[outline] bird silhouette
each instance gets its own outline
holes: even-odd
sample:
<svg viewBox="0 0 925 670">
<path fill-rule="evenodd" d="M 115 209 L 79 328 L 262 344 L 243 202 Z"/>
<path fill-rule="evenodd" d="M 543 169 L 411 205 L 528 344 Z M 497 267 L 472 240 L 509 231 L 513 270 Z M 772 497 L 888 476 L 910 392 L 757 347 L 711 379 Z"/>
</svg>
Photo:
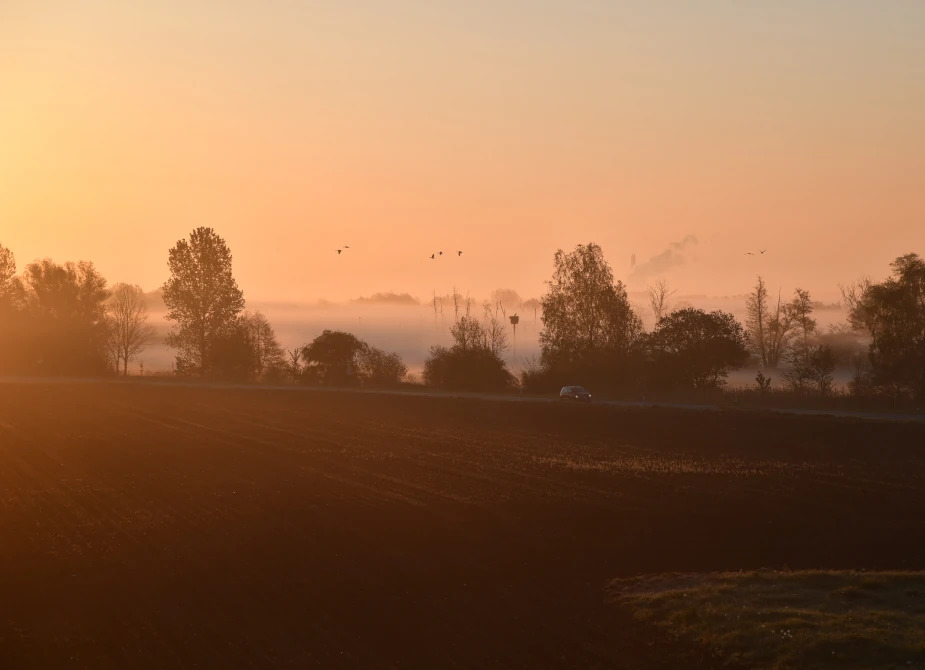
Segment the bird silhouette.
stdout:
<svg viewBox="0 0 925 670">
<path fill-rule="evenodd" d="M 347 249 L 351 248 L 347 245 L 346 245 L 342 248 Z"/>
<path fill-rule="evenodd" d="M 430 259 L 435 259 L 435 254 L 432 254 L 430 257 Z"/>
<path fill-rule="evenodd" d="M 767 250 L 760 250 L 761 255 L 762 254 L 766 253 Z"/>
<path fill-rule="evenodd" d="M 463 252 L 461 251 L 457 251 L 458 256 L 461 256 Z"/>
<path fill-rule="evenodd" d="M 442 250 L 441 252 L 440 250 L 439 255 L 441 255 L 442 257 L 443 253 Z"/>
<path fill-rule="evenodd" d="M 338 249 L 336 250 L 338 254 L 339 256 L 342 252 L 342 249 Z"/>
<path fill-rule="evenodd" d="M 755 255 L 751 252 L 747 252 L 743 255 Z"/>
</svg>

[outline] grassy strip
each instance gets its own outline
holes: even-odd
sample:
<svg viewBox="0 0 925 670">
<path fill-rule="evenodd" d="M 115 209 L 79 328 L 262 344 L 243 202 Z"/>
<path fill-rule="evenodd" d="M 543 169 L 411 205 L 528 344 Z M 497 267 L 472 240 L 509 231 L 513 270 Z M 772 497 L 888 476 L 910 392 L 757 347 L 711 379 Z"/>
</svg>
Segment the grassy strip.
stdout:
<svg viewBox="0 0 925 670">
<path fill-rule="evenodd" d="M 784 572 L 761 571 L 750 573 L 676 574 L 618 580 L 611 584 L 613 598 L 632 609 L 635 619 L 667 629 L 671 636 L 700 645 L 728 662 L 756 669 L 838 668 L 903 669 L 925 668 L 925 572 L 892 572 L 818 571 Z"/>
</svg>

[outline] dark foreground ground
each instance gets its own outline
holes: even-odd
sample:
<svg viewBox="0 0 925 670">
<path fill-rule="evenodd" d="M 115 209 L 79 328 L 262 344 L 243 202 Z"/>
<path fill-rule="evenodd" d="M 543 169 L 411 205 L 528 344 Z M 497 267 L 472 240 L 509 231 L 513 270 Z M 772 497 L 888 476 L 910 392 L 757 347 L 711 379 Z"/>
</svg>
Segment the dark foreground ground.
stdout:
<svg viewBox="0 0 925 670">
<path fill-rule="evenodd" d="M 323 667 L 377 668 L 710 667 L 697 650 L 670 644 L 654 630 L 639 628 L 619 606 L 606 601 L 606 586 L 611 578 L 672 571 L 719 571 L 760 568 L 925 568 L 925 426 L 812 417 L 573 406 L 355 394 L 102 385 L 0 385 L 0 668 L 290 668 Z"/>
</svg>

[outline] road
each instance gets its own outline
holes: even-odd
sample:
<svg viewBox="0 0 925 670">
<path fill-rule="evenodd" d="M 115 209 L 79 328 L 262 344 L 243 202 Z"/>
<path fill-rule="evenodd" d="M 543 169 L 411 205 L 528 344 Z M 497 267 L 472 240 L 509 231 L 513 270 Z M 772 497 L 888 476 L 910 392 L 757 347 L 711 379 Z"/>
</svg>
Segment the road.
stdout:
<svg viewBox="0 0 925 670">
<path fill-rule="evenodd" d="M 447 392 L 422 389 L 402 389 L 398 390 L 349 388 L 331 388 L 319 386 L 263 385 L 149 378 L 145 379 L 134 378 L 127 380 L 106 378 L 100 379 L 72 378 L 0 378 L 0 384 L 27 385 L 65 384 L 69 385 L 92 384 L 137 384 L 153 386 L 178 386 L 196 388 L 249 390 L 282 392 L 339 393 L 414 397 L 471 399 L 497 402 L 561 404 L 557 397 L 529 395 L 521 396 L 509 394 L 465 392 Z M 596 399 L 593 405 L 632 409 L 667 409 L 715 412 L 765 412 L 776 414 L 799 416 L 817 416 L 880 422 L 925 423 L 925 413 L 870 412 L 837 410 L 770 407 L 741 407 L 686 403 L 610 400 Z"/>
</svg>

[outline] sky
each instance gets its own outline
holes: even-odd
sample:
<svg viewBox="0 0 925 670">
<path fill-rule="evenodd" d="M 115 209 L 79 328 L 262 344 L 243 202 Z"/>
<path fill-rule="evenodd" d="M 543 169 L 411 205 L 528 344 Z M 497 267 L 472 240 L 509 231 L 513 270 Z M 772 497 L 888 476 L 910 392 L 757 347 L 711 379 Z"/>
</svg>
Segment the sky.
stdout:
<svg viewBox="0 0 925 670">
<path fill-rule="evenodd" d="M 555 250 L 593 241 L 601 245 L 618 278 L 637 290 L 662 277 L 687 294 L 744 294 L 758 273 L 787 291 L 798 284 L 824 297 L 859 275 L 886 276 L 891 259 L 910 251 L 925 252 L 925 3 L 918 0 L 781 0 L 765 3 L 730 0 L 391 0 L 294 1 L 186 0 L 0 0 L 0 243 L 14 250 L 20 265 L 37 258 L 94 261 L 110 282 L 128 281 L 152 290 L 167 278 L 167 250 L 196 226 L 213 226 L 231 245 L 238 282 L 251 300 L 339 300 L 386 290 L 425 296 L 457 289 L 483 295 L 498 287 L 513 287 L 525 296 L 542 294 Z"/>
</svg>

